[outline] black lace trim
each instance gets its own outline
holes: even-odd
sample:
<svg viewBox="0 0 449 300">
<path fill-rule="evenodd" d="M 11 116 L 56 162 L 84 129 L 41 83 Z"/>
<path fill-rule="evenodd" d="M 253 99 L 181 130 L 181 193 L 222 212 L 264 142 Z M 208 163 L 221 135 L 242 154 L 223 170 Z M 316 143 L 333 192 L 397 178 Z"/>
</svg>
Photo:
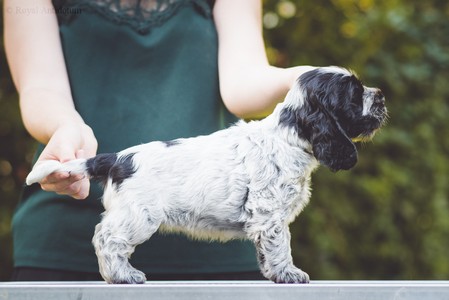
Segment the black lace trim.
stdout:
<svg viewBox="0 0 449 300">
<path fill-rule="evenodd" d="M 86 11 L 97 13 L 105 18 L 118 24 L 124 24 L 128 25 L 141 34 L 146 34 L 154 27 L 162 25 L 167 20 L 174 15 L 179 8 L 185 5 L 192 5 L 202 14 L 206 17 L 211 17 L 213 7 L 215 0 L 54 0 L 52 1 L 60 23 L 67 23 L 74 19 L 78 15 Z"/>
</svg>

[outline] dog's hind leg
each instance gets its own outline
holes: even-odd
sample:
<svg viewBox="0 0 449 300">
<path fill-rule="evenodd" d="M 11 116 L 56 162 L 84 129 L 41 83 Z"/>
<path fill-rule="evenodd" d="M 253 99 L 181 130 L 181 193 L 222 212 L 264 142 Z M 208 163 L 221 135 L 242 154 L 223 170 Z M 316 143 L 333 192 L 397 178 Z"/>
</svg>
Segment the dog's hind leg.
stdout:
<svg viewBox="0 0 449 300">
<path fill-rule="evenodd" d="M 124 207 L 122 206 L 105 212 L 103 219 L 96 227 L 93 242 L 98 260 L 101 276 L 109 283 L 121 284 L 126 283 L 144 283 L 146 280 L 145 274 L 131 266 L 128 260 L 134 251 L 135 247 L 150 238 L 159 228 L 160 222 L 153 218 L 150 218 L 150 212 L 146 209 L 140 209 L 137 207 Z"/>
<path fill-rule="evenodd" d="M 255 228 L 265 228 L 265 230 L 258 230 L 249 234 L 250 238 L 254 241 L 258 257 L 259 266 L 263 275 L 267 278 L 277 283 L 309 283 L 309 277 L 307 273 L 294 266 L 291 254 L 290 239 L 290 234 L 288 225 L 281 222 L 272 222 L 272 224 L 265 223 L 266 226 L 251 226 Z"/>
</svg>

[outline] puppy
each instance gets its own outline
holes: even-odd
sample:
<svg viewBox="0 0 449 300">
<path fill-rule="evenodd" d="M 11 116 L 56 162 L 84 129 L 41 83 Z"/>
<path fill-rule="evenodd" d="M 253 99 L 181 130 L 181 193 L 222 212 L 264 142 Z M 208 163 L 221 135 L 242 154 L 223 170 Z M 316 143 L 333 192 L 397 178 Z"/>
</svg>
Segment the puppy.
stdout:
<svg viewBox="0 0 449 300">
<path fill-rule="evenodd" d="M 312 171 L 321 163 L 334 171 L 351 169 L 357 162 L 357 152 L 354 142 L 369 140 L 383 124 L 387 114 L 384 97 L 379 89 L 366 87 L 348 70 L 336 67 L 315 68 L 301 75 L 282 103 L 278 104 L 273 113 L 263 120 L 248 122 L 241 121 L 228 128 L 209 135 L 163 142 L 157 141 L 129 148 L 118 153 L 98 155 L 89 159 L 79 159 L 62 164 L 56 161 L 47 161 L 36 165 L 27 178 L 27 184 L 38 182 L 52 172 L 66 172 L 81 174 L 103 181 L 105 186 L 103 200 L 105 210 L 100 223 L 96 226 L 93 242 L 98 260 L 101 274 L 108 283 L 144 283 L 146 279 L 144 273 L 132 267 L 128 261 L 136 246 L 147 240 L 158 230 L 169 232 L 183 232 L 193 238 L 224 241 L 238 238 L 251 240 L 255 245 L 261 272 L 267 278 L 278 283 L 309 283 L 309 276 L 293 264 L 291 253 L 289 225 L 308 203 L 310 196 L 310 179 Z"/>
</svg>

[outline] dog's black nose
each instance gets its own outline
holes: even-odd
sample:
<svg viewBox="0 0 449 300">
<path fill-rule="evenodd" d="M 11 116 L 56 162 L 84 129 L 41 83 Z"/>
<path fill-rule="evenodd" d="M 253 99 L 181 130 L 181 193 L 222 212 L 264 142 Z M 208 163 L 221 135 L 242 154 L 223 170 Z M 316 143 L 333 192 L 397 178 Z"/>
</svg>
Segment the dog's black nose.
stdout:
<svg viewBox="0 0 449 300">
<path fill-rule="evenodd" d="M 381 90 L 380 89 L 376 89 L 378 90 L 375 92 L 374 98 L 374 102 L 378 104 L 384 104 L 385 100 L 385 98 Z"/>
</svg>

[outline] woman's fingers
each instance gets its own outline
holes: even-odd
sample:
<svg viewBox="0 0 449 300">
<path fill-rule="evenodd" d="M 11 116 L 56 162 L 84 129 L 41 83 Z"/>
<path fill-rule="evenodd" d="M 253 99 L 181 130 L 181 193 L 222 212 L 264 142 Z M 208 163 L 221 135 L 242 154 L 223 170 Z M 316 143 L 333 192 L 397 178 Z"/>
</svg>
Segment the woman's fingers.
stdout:
<svg viewBox="0 0 449 300">
<path fill-rule="evenodd" d="M 45 191 L 52 191 L 58 194 L 63 195 L 67 195 L 72 197 L 76 199 L 84 199 L 88 196 L 89 190 L 90 185 L 89 180 L 82 175 L 71 175 L 65 172 L 63 173 L 53 173 L 45 178 L 40 182 L 41 188 Z"/>
</svg>

